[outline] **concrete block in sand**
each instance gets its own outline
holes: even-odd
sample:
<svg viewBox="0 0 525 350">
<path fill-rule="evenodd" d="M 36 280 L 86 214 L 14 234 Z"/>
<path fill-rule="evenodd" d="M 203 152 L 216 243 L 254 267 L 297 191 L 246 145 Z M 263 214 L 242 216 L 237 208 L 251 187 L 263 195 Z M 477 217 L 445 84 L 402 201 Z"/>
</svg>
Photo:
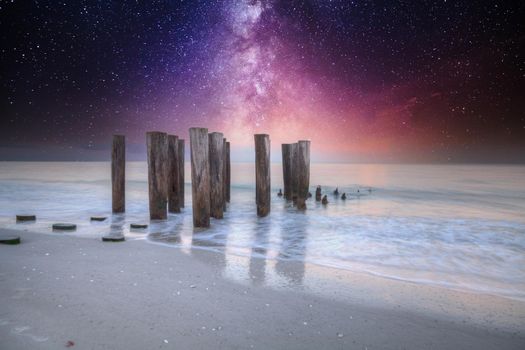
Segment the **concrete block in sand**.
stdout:
<svg viewBox="0 0 525 350">
<path fill-rule="evenodd" d="M 53 230 L 58 231 L 72 231 L 76 230 L 77 226 L 76 224 L 64 223 L 57 223 L 52 225 Z"/>
<path fill-rule="evenodd" d="M 5 235 L 0 235 L 0 244 L 13 245 L 21 244 L 20 243 L 21 241 L 19 236 L 10 235 L 4 236 Z"/>
<path fill-rule="evenodd" d="M 16 221 L 19 222 L 25 222 L 36 221 L 36 215 L 16 215 Z"/>
<path fill-rule="evenodd" d="M 131 229 L 145 229 L 149 226 L 147 224 L 131 223 L 130 226 Z"/>
<path fill-rule="evenodd" d="M 125 241 L 125 236 L 120 234 L 117 235 L 113 234 L 114 235 L 110 234 L 102 237 L 102 241 L 105 242 L 121 242 Z"/>
</svg>

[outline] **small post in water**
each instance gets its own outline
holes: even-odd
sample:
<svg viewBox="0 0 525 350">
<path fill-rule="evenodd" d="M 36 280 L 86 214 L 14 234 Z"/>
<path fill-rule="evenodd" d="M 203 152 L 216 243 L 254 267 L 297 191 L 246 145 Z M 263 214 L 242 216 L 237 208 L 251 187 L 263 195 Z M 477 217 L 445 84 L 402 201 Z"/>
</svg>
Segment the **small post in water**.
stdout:
<svg viewBox="0 0 525 350">
<path fill-rule="evenodd" d="M 255 142 L 256 182 L 256 195 L 257 215 L 261 217 L 267 216 L 270 212 L 271 190 L 270 167 L 270 142 L 269 135 L 265 134 L 255 134 L 254 137 Z"/>
<path fill-rule="evenodd" d="M 125 135 L 114 135 L 112 145 L 112 157 L 111 155 L 112 163 L 111 169 L 112 187 L 112 213 L 121 213 L 125 212 Z"/>
</svg>

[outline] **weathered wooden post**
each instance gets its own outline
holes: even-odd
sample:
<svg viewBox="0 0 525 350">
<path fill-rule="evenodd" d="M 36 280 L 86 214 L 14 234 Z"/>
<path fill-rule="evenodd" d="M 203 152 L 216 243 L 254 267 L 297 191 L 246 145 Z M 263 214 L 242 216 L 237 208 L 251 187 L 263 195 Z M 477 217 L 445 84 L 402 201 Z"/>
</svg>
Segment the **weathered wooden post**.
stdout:
<svg viewBox="0 0 525 350">
<path fill-rule="evenodd" d="M 315 198 L 315 200 L 319 202 L 320 201 L 322 200 L 322 196 L 321 187 L 319 184 L 316 189 Z"/>
<path fill-rule="evenodd" d="M 224 199 L 224 156 L 223 149 L 224 141 L 222 133 L 215 132 L 208 134 L 209 152 L 210 176 L 210 215 L 217 219 L 223 219 Z"/>
<path fill-rule="evenodd" d="M 190 140 L 191 166 L 192 188 L 192 198 L 193 220 L 194 227 L 209 227 L 210 223 L 210 174 L 209 157 L 208 130 L 205 128 L 189 128 Z"/>
<path fill-rule="evenodd" d="M 298 149 L 298 143 L 295 143 L 291 144 L 291 175 L 291 198 L 295 204 L 297 197 L 297 187 L 298 185 L 297 180 L 297 176 L 295 171 L 296 161 Z"/>
<path fill-rule="evenodd" d="M 306 201 L 308 197 L 309 182 L 310 174 L 310 141 L 299 141 L 298 143 L 295 161 L 294 170 L 294 175 L 297 180 L 297 195 L 296 204 L 298 209 L 302 210 L 306 209 Z"/>
<path fill-rule="evenodd" d="M 184 139 L 178 139 L 178 159 L 179 163 L 178 167 L 179 173 L 179 206 L 180 208 L 184 208 L 184 203 L 185 185 L 184 180 L 185 182 L 185 143 Z"/>
<path fill-rule="evenodd" d="M 168 135 L 168 211 L 171 213 L 180 213 L 180 184 L 179 169 L 180 163 L 178 157 L 179 157 L 178 146 L 178 137 L 175 135 Z"/>
<path fill-rule="evenodd" d="M 292 191 L 293 163 L 292 144 L 282 144 L 282 158 L 283 176 L 284 192 L 284 196 L 286 200 L 292 200 Z"/>
<path fill-rule="evenodd" d="M 227 160 L 226 153 L 226 142 L 227 144 L 226 138 L 223 138 L 223 154 L 222 152 L 223 158 L 223 211 L 225 212 L 227 211 L 226 196 L 226 189 L 227 185 L 226 181 L 227 175 L 227 169 L 226 164 Z"/>
<path fill-rule="evenodd" d="M 155 220 L 165 220 L 167 217 L 168 181 L 168 138 L 166 133 L 160 132 L 148 132 L 147 135 L 148 176 L 149 190 L 149 201 L 150 219 Z"/>
<path fill-rule="evenodd" d="M 231 182 L 231 169 L 230 148 L 230 142 L 226 141 L 226 147 L 225 151 L 226 155 L 225 168 L 226 168 L 225 189 L 225 201 L 229 203 L 230 202 Z"/>
<path fill-rule="evenodd" d="M 255 144 L 256 166 L 256 193 L 257 215 L 263 217 L 268 215 L 270 211 L 271 193 L 270 161 L 270 142 L 269 135 L 265 134 L 254 134 Z"/>
<path fill-rule="evenodd" d="M 111 174 L 112 182 L 112 213 L 121 213 L 125 212 L 125 135 L 113 135 L 112 152 Z"/>
</svg>

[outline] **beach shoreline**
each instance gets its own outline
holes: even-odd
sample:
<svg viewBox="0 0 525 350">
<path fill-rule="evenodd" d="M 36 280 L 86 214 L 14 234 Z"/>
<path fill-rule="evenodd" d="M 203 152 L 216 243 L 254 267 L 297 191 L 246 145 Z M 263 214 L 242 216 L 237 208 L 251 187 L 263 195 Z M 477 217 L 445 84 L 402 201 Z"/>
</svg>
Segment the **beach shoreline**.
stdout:
<svg viewBox="0 0 525 350">
<path fill-rule="evenodd" d="M 240 257 L 199 249 L 184 250 L 136 240 L 119 243 L 104 243 L 99 239 L 16 231 L 1 229 L 1 234 L 16 233 L 22 237 L 22 244 L 15 246 L 0 246 L 0 295 L 4 301 L 0 310 L 0 342 L 5 349 L 54 349 L 66 346 L 70 340 L 76 348 L 87 349 L 204 348 L 288 348 L 420 349 L 424 348 L 449 349 L 469 348 L 486 349 L 521 349 L 525 343 L 525 302 L 495 296 L 463 292 L 399 281 L 307 264 Z"/>
</svg>

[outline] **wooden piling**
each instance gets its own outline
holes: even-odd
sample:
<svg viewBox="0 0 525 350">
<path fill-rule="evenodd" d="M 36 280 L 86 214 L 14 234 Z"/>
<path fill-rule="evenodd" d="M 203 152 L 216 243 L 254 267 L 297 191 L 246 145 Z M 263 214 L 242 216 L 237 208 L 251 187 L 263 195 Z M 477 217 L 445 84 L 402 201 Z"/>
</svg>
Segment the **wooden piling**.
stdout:
<svg viewBox="0 0 525 350">
<path fill-rule="evenodd" d="M 297 182 L 297 194 L 296 205 L 299 210 L 303 210 L 306 209 L 306 201 L 308 197 L 309 182 L 310 174 L 310 141 L 299 141 L 298 143 L 296 155 L 295 159 L 294 172 L 294 176 Z"/>
<path fill-rule="evenodd" d="M 231 184 L 231 168 L 230 147 L 230 142 L 227 141 L 225 150 L 226 156 L 225 166 L 226 170 L 225 187 L 225 201 L 229 203 L 230 202 Z"/>
<path fill-rule="evenodd" d="M 315 200 L 319 202 L 322 200 L 322 196 L 321 187 L 319 184 L 316 189 Z"/>
<path fill-rule="evenodd" d="M 184 197 L 185 191 L 185 140 L 183 139 L 178 139 L 178 158 L 179 164 L 178 168 L 179 172 L 179 206 L 180 208 L 184 208 L 185 196 Z"/>
<path fill-rule="evenodd" d="M 290 150 L 291 154 L 291 173 L 290 175 L 291 179 L 290 183 L 291 187 L 291 198 L 295 204 L 297 197 L 297 177 L 295 173 L 295 170 L 298 147 L 298 143 L 293 143 Z"/>
<path fill-rule="evenodd" d="M 146 132 L 147 142 L 148 172 L 149 196 L 149 201 L 150 219 L 155 220 L 163 220 L 167 219 L 168 182 L 168 137 L 166 133 L 160 132 Z"/>
<path fill-rule="evenodd" d="M 180 163 L 178 157 L 179 157 L 178 146 L 178 136 L 174 135 L 168 135 L 168 211 L 171 213 L 180 213 L 180 180 L 179 171 Z"/>
<path fill-rule="evenodd" d="M 112 191 L 112 213 L 123 213 L 125 210 L 125 135 L 114 135 L 112 144 L 111 167 Z"/>
<path fill-rule="evenodd" d="M 255 143 L 256 169 L 256 193 L 257 215 L 261 217 L 267 216 L 270 212 L 271 192 L 270 163 L 270 142 L 269 135 L 265 134 L 255 134 L 254 137 Z"/>
<path fill-rule="evenodd" d="M 223 133 L 214 132 L 209 134 L 208 133 L 209 153 L 210 177 L 210 215 L 217 219 L 223 219 L 224 203 L 224 153 L 223 148 L 224 142 Z"/>
<path fill-rule="evenodd" d="M 226 198 L 226 189 L 227 185 L 226 181 L 227 175 L 227 169 L 226 164 L 227 160 L 226 149 L 226 142 L 227 144 L 226 138 L 223 138 L 223 187 L 223 211 L 225 212 L 227 211 Z"/>
<path fill-rule="evenodd" d="M 282 144 L 282 158 L 283 176 L 284 192 L 284 196 L 286 200 L 292 200 L 292 189 L 293 155 L 292 150 L 293 144 Z"/>
<path fill-rule="evenodd" d="M 209 157 L 208 130 L 205 128 L 189 128 L 190 140 L 191 166 L 192 188 L 192 198 L 193 220 L 194 227 L 209 227 L 210 223 L 210 174 Z"/>
</svg>

